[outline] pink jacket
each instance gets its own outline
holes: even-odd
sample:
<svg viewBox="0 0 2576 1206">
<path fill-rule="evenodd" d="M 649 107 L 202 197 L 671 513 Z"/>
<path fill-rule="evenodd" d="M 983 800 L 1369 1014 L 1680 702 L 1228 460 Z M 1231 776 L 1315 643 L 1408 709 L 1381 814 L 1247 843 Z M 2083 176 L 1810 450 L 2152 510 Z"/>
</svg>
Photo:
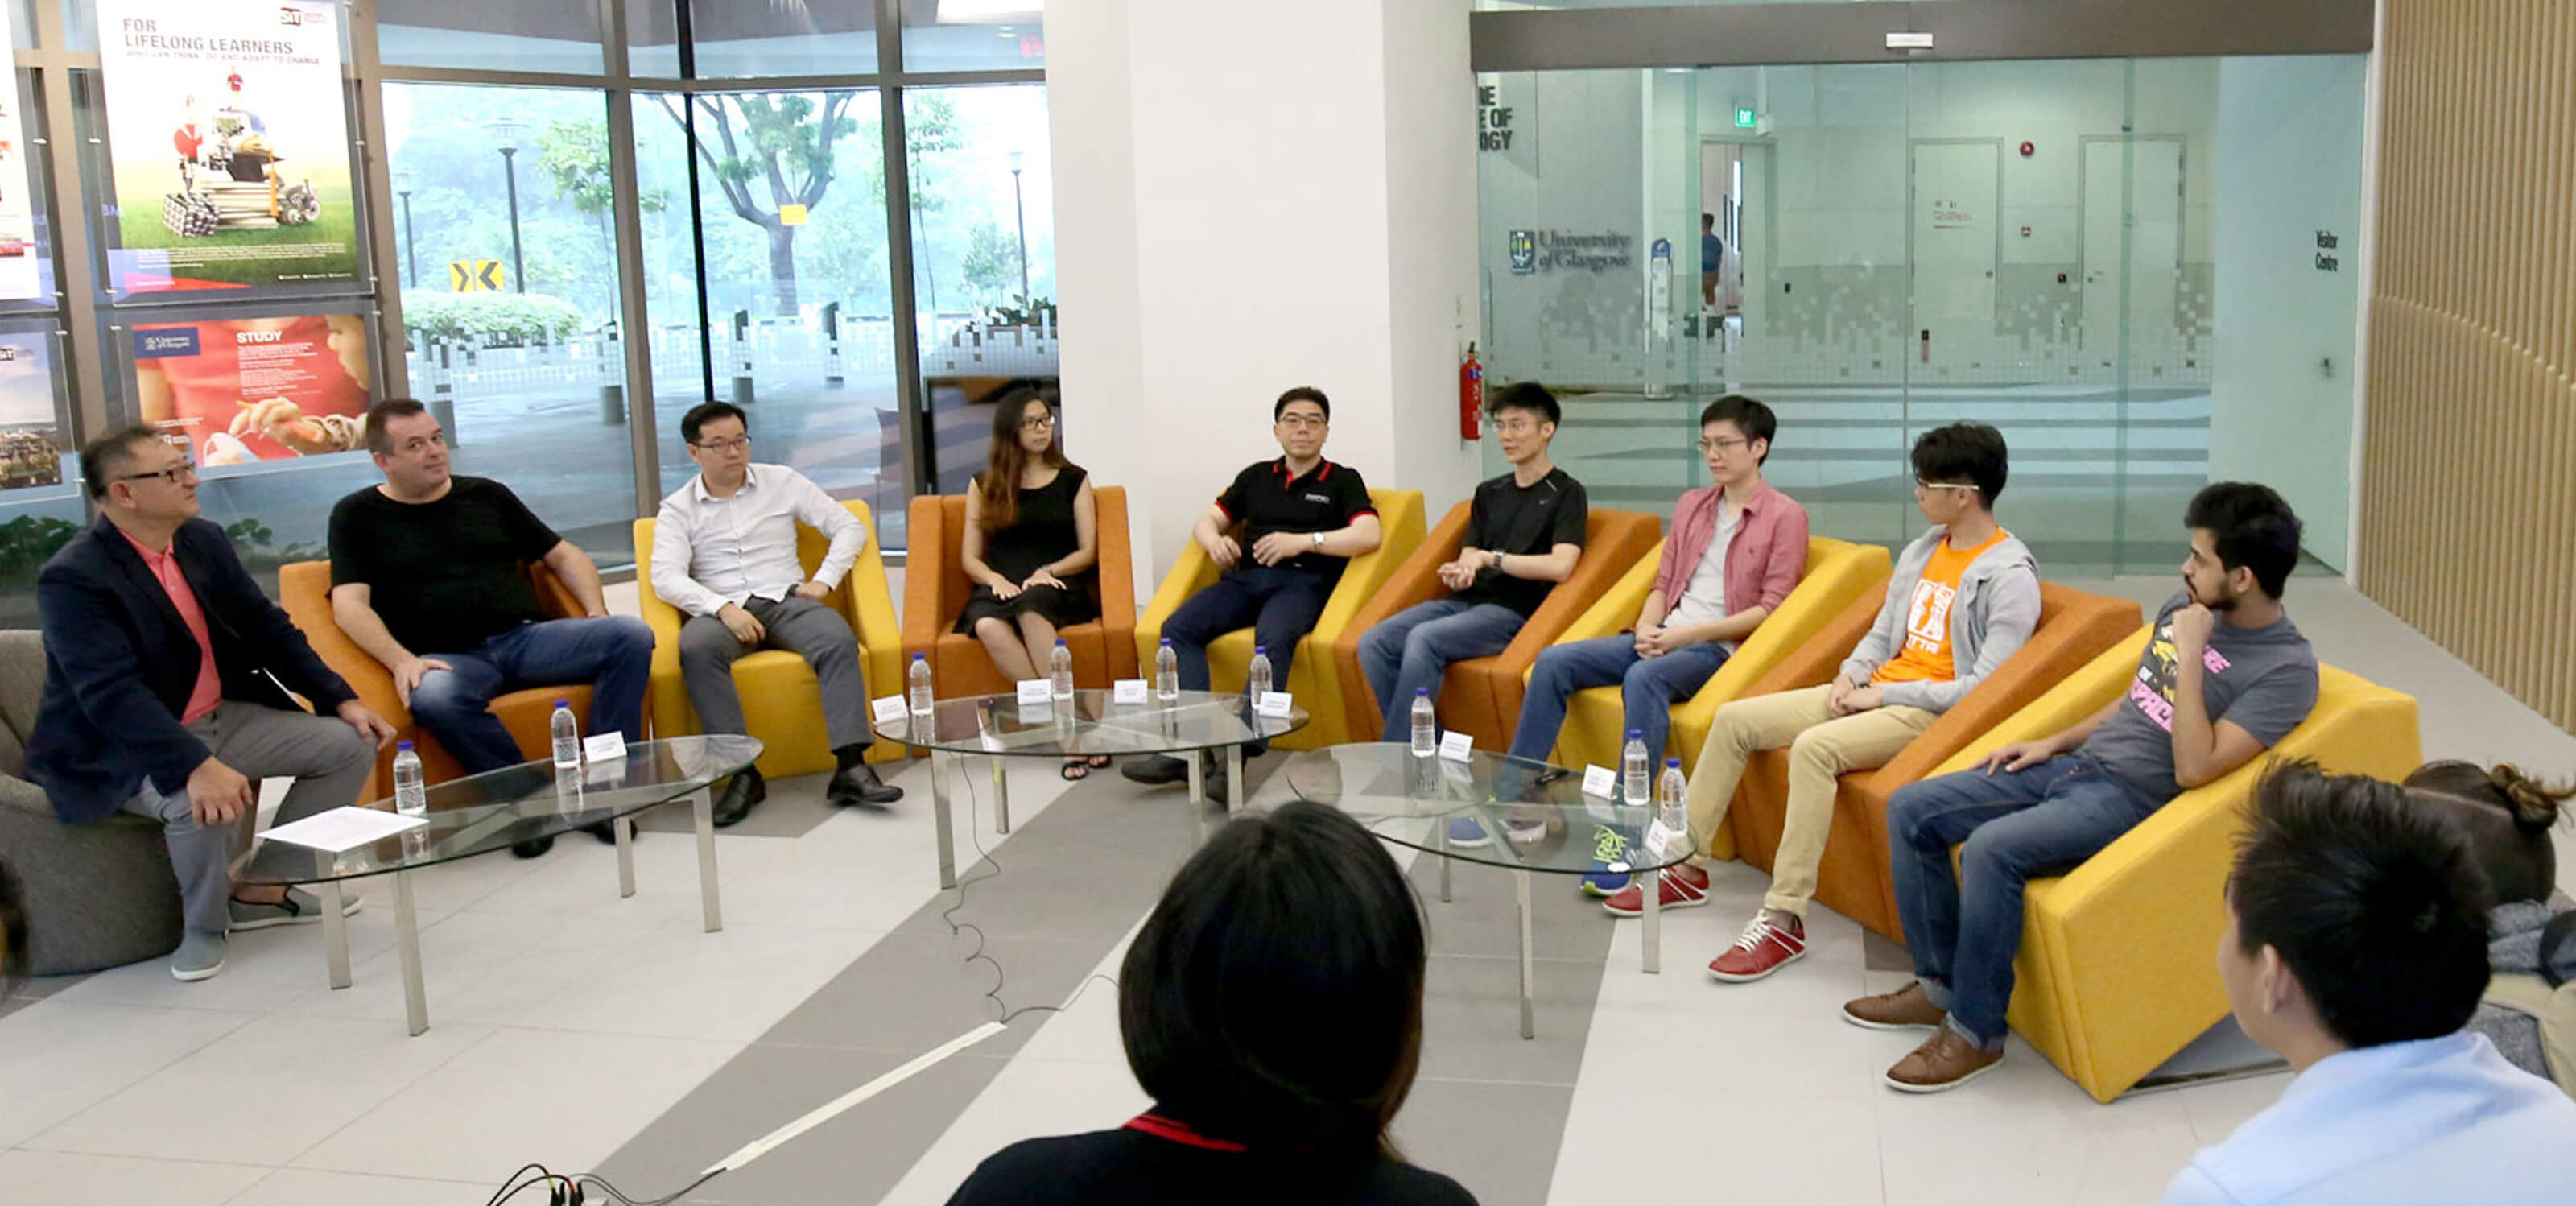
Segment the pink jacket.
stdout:
<svg viewBox="0 0 2576 1206">
<path fill-rule="evenodd" d="M 1797 503 L 1766 483 L 1746 504 L 1736 532 L 1723 558 L 1727 609 L 1731 614 L 1756 605 L 1776 609 L 1797 583 L 1803 571 L 1809 536 L 1809 517 Z M 1677 604 L 1716 530 L 1721 489 L 1712 485 L 1687 492 L 1677 505 L 1653 587 L 1664 596 L 1667 607 Z"/>
</svg>

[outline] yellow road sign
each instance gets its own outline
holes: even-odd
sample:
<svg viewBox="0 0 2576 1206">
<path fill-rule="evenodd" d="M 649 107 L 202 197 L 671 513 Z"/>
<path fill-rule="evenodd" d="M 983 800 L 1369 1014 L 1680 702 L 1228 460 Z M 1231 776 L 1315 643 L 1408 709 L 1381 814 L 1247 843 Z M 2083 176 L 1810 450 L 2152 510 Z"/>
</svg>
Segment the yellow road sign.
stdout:
<svg viewBox="0 0 2576 1206">
<path fill-rule="evenodd" d="M 504 291 L 500 260 L 460 260 L 450 262 L 451 286 L 453 292 Z"/>
<path fill-rule="evenodd" d="M 808 223 L 808 207 L 800 204 L 782 204 L 779 209 L 779 220 L 783 226 L 799 226 Z"/>
</svg>

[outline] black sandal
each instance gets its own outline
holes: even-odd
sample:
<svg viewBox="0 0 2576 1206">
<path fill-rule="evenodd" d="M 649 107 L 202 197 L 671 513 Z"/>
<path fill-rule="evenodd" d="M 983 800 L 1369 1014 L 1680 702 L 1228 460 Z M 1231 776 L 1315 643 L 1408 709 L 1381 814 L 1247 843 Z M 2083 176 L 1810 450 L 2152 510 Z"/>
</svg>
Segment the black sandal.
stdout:
<svg viewBox="0 0 2576 1206">
<path fill-rule="evenodd" d="M 1072 757 L 1065 760 L 1060 768 L 1060 777 L 1067 782 L 1079 782 L 1088 778 L 1092 768 L 1089 760 L 1079 757 Z"/>
</svg>

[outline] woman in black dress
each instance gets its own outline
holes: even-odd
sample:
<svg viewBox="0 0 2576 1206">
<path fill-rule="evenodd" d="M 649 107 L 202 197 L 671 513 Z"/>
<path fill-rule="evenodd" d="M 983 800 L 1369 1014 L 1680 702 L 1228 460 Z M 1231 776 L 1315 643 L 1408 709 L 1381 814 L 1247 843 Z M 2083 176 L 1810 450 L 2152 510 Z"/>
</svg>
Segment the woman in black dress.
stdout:
<svg viewBox="0 0 2576 1206">
<path fill-rule="evenodd" d="M 1099 617 L 1093 571 L 1098 557 L 1095 497 L 1084 470 L 1066 461 L 1057 442 L 1054 411 L 1031 389 L 1013 389 L 997 403 L 987 470 L 975 478 L 968 492 L 960 555 L 964 573 L 977 586 L 955 629 L 978 638 L 1003 676 L 1014 681 L 1043 677 L 1060 629 Z M 1109 759 L 1068 759 L 1064 777 L 1077 780 Z"/>
</svg>

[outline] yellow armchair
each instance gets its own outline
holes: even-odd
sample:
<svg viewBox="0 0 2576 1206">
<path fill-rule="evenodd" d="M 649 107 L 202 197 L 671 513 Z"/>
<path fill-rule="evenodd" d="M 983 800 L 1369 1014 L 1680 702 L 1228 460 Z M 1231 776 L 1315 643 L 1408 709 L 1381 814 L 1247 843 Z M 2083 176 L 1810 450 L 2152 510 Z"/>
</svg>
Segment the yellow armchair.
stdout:
<svg viewBox="0 0 2576 1206">
<path fill-rule="evenodd" d="M 2070 874 L 2030 882 L 2009 1021 L 2015 1032 L 2099 1101 L 2110 1102 L 2227 1015 L 2229 1009 L 2213 958 L 2226 922 L 2223 888 L 2254 782 L 2274 758 L 2310 758 L 2330 771 L 2399 779 L 2421 762 L 2416 703 L 2411 697 L 2325 665 L 2317 703 L 2309 718 L 2264 756 L 2208 785 L 2186 791 Z M 2151 629 L 2141 629 L 1963 748 L 1935 773 L 1968 769 L 2000 746 L 2057 732 L 2122 695 L 2132 678 Z"/>
<path fill-rule="evenodd" d="M 1892 559 L 1885 548 L 1811 536 L 1799 584 L 1695 695 L 1672 707 L 1669 751 L 1691 765 L 1703 745 L 1717 708 L 1745 694 L 1745 689 L 1810 640 L 1864 592 L 1890 575 Z M 1552 756 L 1557 765 L 1580 767 L 1589 764 L 1617 767 L 1624 735 L 1624 710 L 1620 687 L 1604 686 L 1577 692 L 1572 698 Z M 1654 582 L 1662 551 L 1660 542 L 1560 638 L 1560 644 L 1611 635 L 1632 626 Z M 1709 839 L 1709 855 L 1721 859 L 1735 857 L 1731 831 L 1723 828 Z"/>
<path fill-rule="evenodd" d="M 757 767 L 764 777 L 784 777 L 833 770 L 835 762 L 822 718 L 817 680 L 803 659 L 790 651 L 770 649 L 747 654 L 734 663 L 733 672 L 749 731 L 765 745 Z M 869 692 L 880 697 L 905 690 L 900 632 L 870 508 L 856 500 L 842 503 L 861 523 L 866 539 L 846 578 L 822 600 L 843 615 L 855 633 Z M 633 522 L 640 613 L 656 634 L 648 695 L 648 708 L 656 737 L 688 735 L 701 731 L 686 691 L 679 659 L 679 631 L 686 618 L 651 588 L 651 557 L 656 520 L 649 518 Z M 798 524 L 799 563 L 809 567 L 820 565 L 828 544 L 821 532 Z M 870 763 L 902 759 L 907 750 L 897 742 L 877 741 L 868 753 Z"/>
<path fill-rule="evenodd" d="M 1377 551 L 1351 559 L 1313 630 L 1299 642 L 1287 680 L 1282 686 L 1312 718 L 1307 726 L 1272 743 L 1283 749 L 1311 749 L 1349 741 L 1347 711 L 1333 663 L 1333 644 L 1366 601 L 1379 590 L 1425 537 L 1425 497 L 1416 490 L 1372 489 L 1369 494 L 1378 514 L 1382 537 Z M 1186 545 L 1136 623 L 1135 641 L 1140 669 L 1149 676 L 1165 622 L 1184 601 L 1216 580 L 1220 571 L 1194 540 Z M 1252 645 L 1252 629 L 1246 628 L 1221 636 L 1209 648 L 1212 689 L 1242 691 Z"/>
</svg>

